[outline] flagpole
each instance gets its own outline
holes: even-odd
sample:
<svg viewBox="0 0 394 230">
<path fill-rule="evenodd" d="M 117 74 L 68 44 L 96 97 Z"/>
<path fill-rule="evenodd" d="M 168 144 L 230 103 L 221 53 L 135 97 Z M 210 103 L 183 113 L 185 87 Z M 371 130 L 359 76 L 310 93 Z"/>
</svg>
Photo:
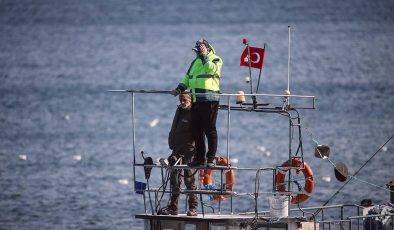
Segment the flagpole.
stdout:
<svg viewBox="0 0 394 230">
<path fill-rule="evenodd" d="M 251 71 L 251 63 L 250 50 L 249 45 L 250 44 L 246 43 L 248 54 L 248 59 L 249 75 L 250 89 L 251 95 L 253 92 L 252 80 Z"/>
<path fill-rule="evenodd" d="M 253 85 L 252 81 L 251 64 L 251 59 L 249 43 L 246 43 L 248 52 L 248 63 L 249 69 L 250 91 L 252 95 L 253 93 Z M 252 96 L 253 107 L 256 108 L 257 106 L 256 96 Z"/>
<path fill-rule="evenodd" d="M 262 68 L 260 68 L 258 80 L 256 91 L 256 95 L 258 92 L 260 81 L 261 76 Z M 264 45 L 264 51 L 265 53 L 266 46 L 265 42 Z"/>
</svg>

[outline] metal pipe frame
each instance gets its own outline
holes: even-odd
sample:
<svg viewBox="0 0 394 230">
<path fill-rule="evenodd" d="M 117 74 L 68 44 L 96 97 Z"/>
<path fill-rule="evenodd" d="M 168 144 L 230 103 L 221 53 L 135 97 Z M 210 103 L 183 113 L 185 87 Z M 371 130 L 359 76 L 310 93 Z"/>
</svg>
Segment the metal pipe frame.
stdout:
<svg viewBox="0 0 394 230">
<path fill-rule="evenodd" d="M 218 166 L 209 169 L 220 170 L 222 174 L 223 174 L 223 170 L 240 170 L 253 170 L 252 168 L 239 168 L 230 166 L 230 148 L 229 144 L 230 140 L 230 129 L 231 125 L 230 118 L 231 110 L 238 111 L 249 111 L 280 114 L 285 115 L 289 121 L 289 133 L 288 154 L 290 165 L 292 160 L 292 129 L 294 126 L 292 119 L 297 119 L 298 123 L 296 125 L 299 129 L 299 141 L 303 158 L 303 155 L 301 133 L 301 127 L 299 114 L 296 108 L 292 108 L 288 103 L 285 107 L 261 108 L 255 108 L 235 107 L 230 105 L 231 99 L 230 101 L 231 96 L 236 96 L 240 95 L 247 96 L 253 96 L 282 97 L 286 99 L 290 97 L 312 99 L 312 107 L 308 107 L 304 109 L 315 109 L 315 96 L 292 95 L 270 94 L 231 94 L 223 93 L 218 96 L 227 96 L 227 106 L 222 106 L 227 108 L 227 142 L 226 146 L 227 150 L 227 157 L 228 163 L 227 167 Z M 132 97 L 132 122 L 133 168 L 133 182 L 136 183 L 136 176 L 135 174 L 136 166 L 152 167 L 157 167 L 161 168 L 162 179 L 163 181 L 163 166 L 153 165 L 136 164 L 136 148 L 135 144 L 136 140 L 135 127 L 135 93 L 149 93 L 168 94 L 169 91 L 139 90 L 108 90 L 111 92 L 124 92 L 131 93 Z M 199 169 L 206 169 L 206 167 L 191 167 L 184 165 L 177 165 L 179 166 L 174 166 L 169 170 L 180 169 L 188 169 L 192 168 Z M 275 173 L 279 167 L 274 168 L 255 168 L 254 170 L 258 170 L 266 169 L 271 170 Z M 291 181 L 291 170 L 289 170 L 288 180 L 288 188 L 290 191 Z M 283 194 L 275 191 L 275 179 L 273 182 L 274 194 Z M 208 95 L 205 93 L 193 93 L 197 95 Z M 221 184 L 223 184 L 223 175 L 221 176 Z M 296 113 L 295 117 L 292 116 L 292 111 Z M 231 198 L 231 212 L 233 207 Z M 289 212 L 291 208 L 291 204 L 289 202 Z M 223 188 L 221 188 L 221 193 L 224 193 Z M 290 197 L 290 192 L 286 192 Z M 220 201 L 219 203 L 219 211 L 220 209 Z M 273 174 L 274 179 L 276 174 Z M 162 192 L 167 192 L 163 190 Z"/>
</svg>

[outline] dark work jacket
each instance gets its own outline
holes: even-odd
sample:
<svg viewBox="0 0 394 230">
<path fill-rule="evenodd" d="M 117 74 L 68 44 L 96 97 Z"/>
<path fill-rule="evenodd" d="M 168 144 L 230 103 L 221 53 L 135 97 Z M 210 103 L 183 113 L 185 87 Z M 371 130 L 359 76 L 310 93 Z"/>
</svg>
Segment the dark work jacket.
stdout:
<svg viewBox="0 0 394 230">
<path fill-rule="evenodd" d="M 178 106 L 173 121 L 170 133 L 169 134 L 168 140 L 169 148 L 175 152 L 179 151 L 182 146 L 186 144 L 192 145 L 193 143 L 193 139 L 191 131 L 191 112 L 190 108 L 188 109 L 184 109 L 183 110 L 181 106 Z"/>
</svg>

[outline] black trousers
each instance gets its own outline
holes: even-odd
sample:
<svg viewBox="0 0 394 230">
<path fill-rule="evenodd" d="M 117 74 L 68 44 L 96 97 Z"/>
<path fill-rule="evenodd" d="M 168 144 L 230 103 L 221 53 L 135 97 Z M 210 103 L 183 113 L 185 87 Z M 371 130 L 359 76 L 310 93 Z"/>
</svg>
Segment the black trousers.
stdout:
<svg viewBox="0 0 394 230">
<path fill-rule="evenodd" d="M 197 160 L 214 159 L 216 154 L 217 148 L 218 137 L 217 136 L 216 123 L 218 111 L 219 102 L 198 102 L 192 104 L 191 111 L 191 119 L 192 131 L 195 143 L 196 151 L 196 156 Z M 208 146 L 208 152 L 206 152 L 205 137 L 207 138 Z"/>
</svg>

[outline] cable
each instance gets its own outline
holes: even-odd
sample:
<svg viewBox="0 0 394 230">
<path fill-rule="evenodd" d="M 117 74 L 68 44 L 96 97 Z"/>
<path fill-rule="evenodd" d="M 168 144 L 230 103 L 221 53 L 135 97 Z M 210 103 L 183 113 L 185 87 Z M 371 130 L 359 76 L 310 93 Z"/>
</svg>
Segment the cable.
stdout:
<svg viewBox="0 0 394 230">
<path fill-rule="evenodd" d="M 379 148 L 378 151 L 373 154 L 370 159 L 368 159 L 360 169 L 352 176 L 349 175 L 349 176 L 352 180 L 353 178 L 359 181 L 374 187 L 376 187 L 383 190 L 390 191 L 390 190 L 384 187 L 368 182 L 363 180 L 356 177 L 355 176 L 379 151 L 394 137 L 394 135 L 390 137 L 388 141 Z M 333 167 L 336 168 L 336 165 L 331 161 L 329 157 L 324 157 L 319 150 L 318 148 L 317 151 L 320 156 L 323 160 L 328 160 Z M 313 134 L 312 133 L 309 129 L 305 127 L 304 129 L 305 129 L 311 138 L 313 142 L 317 145 L 318 145 L 318 142 L 313 138 Z"/>
<path fill-rule="evenodd" d="M 193 177 L 196 173 L 198 170 L 197 168 L 190 176 L 184 175 L 182 173 L 178 173 L 181 174 L 179 175 L 185 178 Z"/>
<path fill-rule="evenodd" d="M 154 211 L 152 201 L 150 192 L 149 179 L 147 179 L 148 194 L 150 204 L 151 208 L 152 215 L 154 215 Z"/>
<path fill-rule="evenodd" d="M 163 189 L 163 191 L 161 195 L 160 199 L 155 200 L 157 201 L 157 203 L 155 209 L 156 213 L 158 212 L 160 205 L 161 201 L 164 196 L 168 182 L 170 178 L 170 173 L 169 171 L 171 170 L 166 169 L 166 173 L 164 174 L 166 174 L 165 179 L 162 185 L 160 186 L 156 192 L 156 199 L 158 196 L 158 192 L 162 187 Z"/>
<path fill-rule="evenodd" d="M 250 195 L 254 198 L 255 204 L 255 214 L 254 218 L 250 221 L 249 225 L 251 226 L 251 229 L 258 229 L 258 200 L 260 185 L 260 175 L 261 169 L 259 169 L 256 171 L 255 182 L 255 191 L 253 195 L 252 194 L 248 194 L 246 195 Z"/>
<path fill-rule="evenodd" d="M 345 182 L 328 200 L 321 206 L 323 207 L 319 209 L 314 213 L 314 217 L 315 216 L 320 213 L 320 212 L 323 208 L 325 206 L 346 186 L 351 180 L 356 175 L 357 175 L 368 162 L 383 148 L 394 136 L 393 134 L 375 153 L 353 174 L 354 175 L 349 177 L 351 178 Z"/>
<path fill-rule="evenodd" d="M 207 204 L 201 200 L 200 203 L 204 206 L 212 209 L 212 213 L 215 213 L 214 207 L 210 205 Z"/>
<path fill-rule="evenodd" d="M 359 181 L 361 182 L 377 188 L 390 192 L 391 192 L 391 190 L 386 188 L 382 186 L 377 185 L 366 181 L 355 177 L 353 176 L 349 176 L 350 178 L 354 178 L 354 179 Z"/>
</svg>

